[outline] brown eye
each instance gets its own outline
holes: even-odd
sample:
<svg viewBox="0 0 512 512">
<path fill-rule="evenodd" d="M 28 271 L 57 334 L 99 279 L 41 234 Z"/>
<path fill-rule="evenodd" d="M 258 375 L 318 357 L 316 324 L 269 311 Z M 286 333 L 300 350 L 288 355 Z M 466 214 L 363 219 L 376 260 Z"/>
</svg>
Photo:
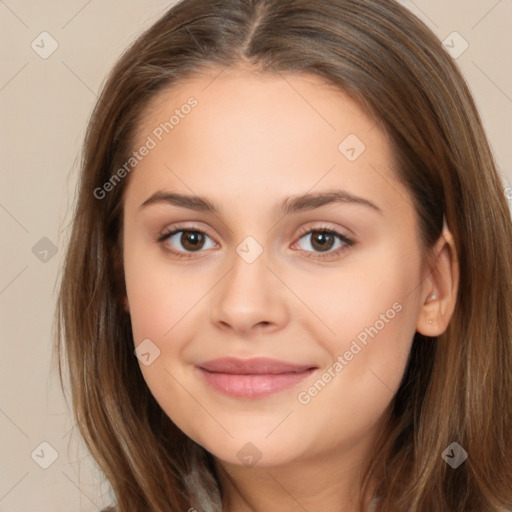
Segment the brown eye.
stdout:
<svg viewBox="0 0 512 512">
<path fill-rule="evenodd" d="M 342 234 L 329 228 L 319 228 L 307 231 L 302 235 L 296 245 L 300 247 L 308 258 L 313 259 L 335 258 L 340 255 L 343 251 L 354 245 L 355 242 Z"/>
<path fill-rule="evenodd" d="M 180 238 L 180 242 L 185 250 L 192 251 L 200 250 L 203 246 L 205 241 L 205 237 L 203 233 L 196 231 L 182 231 L 182 234 Z"/>
<path fill-rule="evenodd" d="M 314 231 L 310 233 L 314 236 L 311 237 L 311 244 L 313 248 L 319 251 L 326 251 L 332 248 L 335 242 L 336 238 L 332 233 L 324 231 Z"/>
<path fill-rule="evenodd" d="M 207 249 L 215 247 L 215 242 L 205 233 L 199 230 L 185 229 L 176 229 L 164 233 L 158 238 L 158 242 L 164 245 L 169 250 L 178 255 L 187 255 L 187 253 L 197 253 L 202 252 L 203 249 Z"/>
</svg>

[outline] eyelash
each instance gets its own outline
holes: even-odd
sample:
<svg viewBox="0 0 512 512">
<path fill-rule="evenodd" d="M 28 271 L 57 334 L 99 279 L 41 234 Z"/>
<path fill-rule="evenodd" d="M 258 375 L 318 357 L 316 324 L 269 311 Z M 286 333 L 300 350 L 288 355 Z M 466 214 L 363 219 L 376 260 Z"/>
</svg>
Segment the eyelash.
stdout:
<svg viewBox="0 0 512 512">
<path fill-rule="evenodd" d="M 327 259 L 339 256 L 339 255 L 357 243 L 352 239 L 331 228 L 323 226 L 319 226 L 314 228 L 303 228 L 298 235 L 298 240 L 293 244 L 295 245 L 306 235 L 314 233 L 327 233 L 333 235 L 344 244 L 344 245 L 335 250 L 324 253 L 319 253 L 311 251 L 303 251 L 307 258 L 321 261 Z M 185 252 L 172 249 L 164 243 L 172 236 L 185 231 L 196 233 L 200 233 L 210 238 L 209 235 L 202 230 L 191 227 L 178 225 L 168 229 L 158 235 L 157 242 L 162 245 L 164 249 L 179 258 L 191 258 L 194 252 Z"/>
</svg>

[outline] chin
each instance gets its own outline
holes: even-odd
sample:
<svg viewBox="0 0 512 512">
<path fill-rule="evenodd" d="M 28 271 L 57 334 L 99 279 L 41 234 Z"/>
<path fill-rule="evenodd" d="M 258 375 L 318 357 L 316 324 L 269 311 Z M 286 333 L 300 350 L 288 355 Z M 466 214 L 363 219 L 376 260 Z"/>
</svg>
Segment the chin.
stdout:
<svg viewBox="0 0 512 512">
<path fill-rule="evenodd" d="M 259 432 L 253 435 L 241 433 L 237 435 L 233 432 L 233 438 L 225 439 L 193 439 L 216 458 L 226 463 L 238 466 L 251 468 L 254 467 L 273 467 L 285 465 L 293 462 L 305 454 L 300 448 L 302 445 L 299 438 L 287 436 L 287 442 L 277 436 L 273 439 L 265 438 L 268 433 Z"/>
</svg>

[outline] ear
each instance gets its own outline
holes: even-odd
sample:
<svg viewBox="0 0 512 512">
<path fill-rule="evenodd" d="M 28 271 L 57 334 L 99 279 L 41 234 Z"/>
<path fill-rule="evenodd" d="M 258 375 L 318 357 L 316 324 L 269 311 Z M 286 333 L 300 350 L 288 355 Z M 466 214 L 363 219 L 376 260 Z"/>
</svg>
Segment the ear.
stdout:
<svg viewBox="0 0 512 512">
<path fill-rule="evenodd" d="M 440 335 L 446 330 L 455 308 L 459 281 L 459 267 L 456 249 L 452 234 L 444 220 L 443 232 L 432 250 L 432 255 L 429 259 L 429 265 L 428 274 L 423 282 L 421 295 L 422 305 L 418 313 L 416 329 L 419 333 L 429 337 L 435 337 Z"/>
<path fill-rule="evenodd" d="M 126 295 L 125 295 L 123 299 L 123 305 L 126 312 L 129 313 L 130 311 L 128 299 Z"/>
</svg>

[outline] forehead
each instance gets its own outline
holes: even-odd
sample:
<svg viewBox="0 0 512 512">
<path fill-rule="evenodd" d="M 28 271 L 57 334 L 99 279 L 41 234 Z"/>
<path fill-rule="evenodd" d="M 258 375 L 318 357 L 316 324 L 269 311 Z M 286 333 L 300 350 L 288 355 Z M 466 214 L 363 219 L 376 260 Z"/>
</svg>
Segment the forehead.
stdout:
<svg viewBox="0 0 512 512">
<path fill-rule="evenodd" d="M 184 117 L 180 111 L 185 106 L 192 97 L 197 103 L 190 116 L 185 112 L 188 128 L 196 128 L 195 135 L 221 135 L 230 127 L 241 129 L 240 137 L 246 133 L 254 137 L 259 133 L 278 133 L 279 137 L 274 137 L 276 145 L 284 146 L 282 142 L 325 137 L 327 142 L 337 143 L 346 135 L 351 133 L 363 138 L 366 132 L 375 130 L 378 122 L 372 117 L 344 91 L 318 76 L 304 73 L 259 72 L 246 67 L 236 68 L 229 67 L 224 69 L 210 68 L 191 76 L 161 91 L 149 101 L 139 120 L 135 145 L 141 142 L 161 124 L 171 119 L 174 112 L 181 118 L 174 117 L 172 138 L 177 139 L 184 130 L 178 127 Z M 376 130 L 375 135 L 382 138 L 383 134 Z M 213 124 L 197 125 L 209 122 Z"/>
<path fill-rule="evenodd" d="M 341 180 L 346 187 L 356 189 L 381 187 L 386 181 L 394 180 L 393 159 L 387 137 L 378 124 L 350 96 L 316 76 L 300 74 L 261 73 L 229 69 L 210 71 L 186 80 L 160 93 L 152 99 L 138 125 L 135 149 L 143 145 L 150 138 L 154 146 L 139 164 L 130 179 L 138 197 L 154 192 L 155 188 L 169 185 L 187 192 L 210 193 L 221 185 L 225 195 L 255 193 L 257 184 L 264 195 L 280 192 L 287 195 L 306 192 L 319 184 L 326 187 L 339 186 Z"/>
</svg>

